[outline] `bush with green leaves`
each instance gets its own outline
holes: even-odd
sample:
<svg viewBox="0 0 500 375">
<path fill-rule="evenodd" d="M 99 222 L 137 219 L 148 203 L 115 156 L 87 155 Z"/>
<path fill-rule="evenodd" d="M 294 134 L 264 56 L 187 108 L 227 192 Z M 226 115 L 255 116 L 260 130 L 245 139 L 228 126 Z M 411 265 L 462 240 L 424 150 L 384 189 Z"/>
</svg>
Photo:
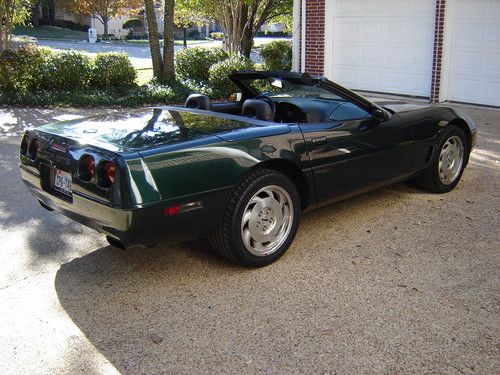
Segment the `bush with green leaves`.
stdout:
<svg viewBox="0 0 500 375">
<path fill-rule="evenodd" d="M 277 71 L 290 71 L 292 64 L 292 43 L 287 41 L 277 40 L 264 45 L 260 48 L 260 53 L 264 60 L 267 69 Z"/>
<path fill-rule="evenodd" d="M 228 58 L 228 54 L 224 50 L 217 48 L 209 49 L 198 47 L 192 48 L 184 49 L 176 53 L 176 74 L 178 79 L 182 81 L 199 83 L 204 82 L 208 82 L 209 78 L 209 70 L 211 66 Z"/>
<path fill-rule="evenodd" d="M 213 97 L 226 98 L 230 95 L 235 92 L 235 87 L 228 77 L 233 71 L 244 70 L 254 70 L 254 63 L 249 59 L 243 56 L 237 55 L 230 56 L 230 58 L 215 64 L 210 67 L 209 72 L 209 81 L 211 88 Z"/>
<path fill-rule="evenodd" d="M 5 91 L 29 91 L 43 88 L 47 85 L 48 75 L 46 68 L 46 59 L 53 54 L 50 49 L 42 48 L 38 48 L 32 45 L 24 45 L 15 51 L 5 50 L 0 56 L 0 90 Z"/>
<path fill-rule="evenodd" d="M 210 32 L 209 35 L 210 38 L 216 40 L 223 40 L 224 38 L 224 33 L 220 32 Z"/>
<path fill-rule="evenodd" d="M 90 57 L 74 51 L 67 51 L 59 53 L 53 53 L 47 57 L 45 67 L 48 78 L 48 88 L 68 90 L 79 88 L 85 88 L 89 86 L 92 73 L 92 61 Z"/>
<path fill-rule="evenodd" d="M 136 71 L 132 65 L 127 55 L 123 53 L 98 53 L 93 60 L 93 65 L 91 73 L 91 87 L 98 87 L 121 86 L 128 86 L 133 85 L 137 75 Z"/>
</svg>

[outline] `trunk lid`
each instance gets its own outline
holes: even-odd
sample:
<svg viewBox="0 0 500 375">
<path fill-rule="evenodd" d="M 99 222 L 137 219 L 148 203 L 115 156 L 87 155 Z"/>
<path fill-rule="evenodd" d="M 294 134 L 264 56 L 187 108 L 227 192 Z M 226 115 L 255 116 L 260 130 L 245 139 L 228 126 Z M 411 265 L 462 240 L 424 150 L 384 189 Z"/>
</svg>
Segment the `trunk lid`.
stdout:
<svg viewBox="0 0 500 375">
<path fill-rule="evenodd" d="M 90 144 L 114 152 L 122 152 L 142 150 L 153 147 L 171 145 L 216 136 L 223 140 L 232 137 L 227 135 L 244 128 L 262 127 L 266 124 L 254 124 L 252 119 L 250 123 L 236 120 L 235 116 L 221 114 L 207 113 L 197 110 L 187 110 L 182 108 L 168 107 L 150 108 L 135 110 L 125 110 L 114 113 L 99 115 L 82 119 L 66 121 L 47 125 L 37 128 L 37 130 L 77 141 L 81 144 Z"/>
</svg>

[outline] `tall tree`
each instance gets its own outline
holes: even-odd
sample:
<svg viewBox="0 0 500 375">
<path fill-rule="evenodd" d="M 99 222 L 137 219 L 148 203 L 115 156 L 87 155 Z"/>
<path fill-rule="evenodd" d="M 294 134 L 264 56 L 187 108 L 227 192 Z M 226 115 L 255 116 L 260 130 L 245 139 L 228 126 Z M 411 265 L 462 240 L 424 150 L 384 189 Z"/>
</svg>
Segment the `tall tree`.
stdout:
<svg viewBox="0 0 500 375">
<path fill-rule="evenodd" d="M 12 31 L 15 25 L 23 24 L 29 19 L 31 2 L 28 0 L 0 0 L 0 52 L 8 49 L 11 41 Z"/>
<path fill-rule="evenodd" d="M 108 37 L 108 30 L 109 20 L 116 17 L 124 14 L 128 14 L 139 9 L 142 5 L 142 0 L 56 0 L 59 5 L 68 12 L 81 15 L 92 16 L 100 22 L 102 23 L 104 31 L 104 36 Z"/>
<path fill-rule="evenodd" d="M 174 16 L 174 6 L 175 0 L 164 0 L 163 7 L 163 41 L 164 39 L 163 54 L 160 48 L 158 25 L 156 13 L 155 0 L 144 0 L 145 9 L 152 60 L 154 77 L 161 82 L 167 82 L 173 80 L 175 76 L 174 65 L 174 42 L 173 38 Z"/>
<path fill-rule="evenodd" d="M 245 56 L 249 57 L 253 44 L 253 40 L 261 26 L 267 22 L 272 22 L 279 17 L 286 15 L 291 15 L 293 11 L 293 0 L 177 0 L 178 6 L 200 14 L 212 19 L 218 22 L 223 30 L 225 35 L 225 41 L 228 52 L 232 54 L 239 53 Z"/>
<path fill-rule="evenodd" d="M 163 57 L 163 72 L 165 80 L 174 80 L 174 37 L 173 33 L 174 29 L 174 10 L 175 0 L 165 0 L 164 7 L 164 23 L 163 38 L 164 42 Z"/>
</svg>

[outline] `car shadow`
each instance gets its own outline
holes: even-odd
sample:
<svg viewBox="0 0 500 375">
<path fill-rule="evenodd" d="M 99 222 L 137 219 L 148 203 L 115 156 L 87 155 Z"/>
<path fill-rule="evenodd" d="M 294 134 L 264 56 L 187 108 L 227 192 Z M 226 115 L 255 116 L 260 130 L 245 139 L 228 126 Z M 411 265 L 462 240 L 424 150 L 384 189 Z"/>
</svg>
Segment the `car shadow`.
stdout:
<svg viewBox="0 0 500 375">
<path fill-rule="evenodd" d="M 345 221 L 350 224 L 356 217 L 370 215 L 373 205 L 382 198 L 385 208 L 399 205 L 395 195 L 407 193 L 413 189 L 404 184 L 397 184 L 386 190 L 379 190 L 305 214 L 292 247 L 282 259 L 264 268 L 245 268 L 225 260 L 211 251 L 209 241 L 201 240 L 174 245 L 124 251 L 108 246 L 100 248 L 88 254 L 61 265 L 55 279 L 55 288 L 61 305 L 74 322 L 90 341 L 121 373 L 191 373 L 195 367 L 203 372 L 217 372 L 222 366 L 240 371 L 259 371 L 258 363 L 286 363 L 286 357 L 275 357 L 273 346 L 277 346 L 278 353 L 291 344 L 269 334 L 275 324 L 286 331 L 286 326 L 303 325 L 299 317 L 294 316 L 295 300 L 289 298 L 291 293 L 301 293 L 309 287 L 304 285 L 304 273 L 318 274 L 321 278 L 322 269 L 330 266 L 310 249 L 324 240 L 321 229 Z M 322 288 L 327 287 L 326 280 L 320 282 Z M 360 251 L 354 242 L 352 251 Z M 193 363 L 193 357 L 204 362 Z M 370 230 L 361 227 L 363 234 Z"/>
</svg>

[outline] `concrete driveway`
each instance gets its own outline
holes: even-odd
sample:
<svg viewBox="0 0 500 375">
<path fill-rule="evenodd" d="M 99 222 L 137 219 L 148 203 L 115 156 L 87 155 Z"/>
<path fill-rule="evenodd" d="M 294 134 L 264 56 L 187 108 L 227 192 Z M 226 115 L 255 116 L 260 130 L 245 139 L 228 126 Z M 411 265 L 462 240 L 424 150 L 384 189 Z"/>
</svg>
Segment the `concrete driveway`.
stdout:
<svg viewBox="0 0 500 375">
<path fill-rule="evenodd" d="M 445 195 L 430 195 L 403 182 L 305 215 L 293 246 L 277 263 L 261 269 L 245 269 L 229 263 L 211 253 L 205 241 L 126 252 L 107 246 L 104 237 L 57 214 L 43 210 L 22 186 L 17 169 L 18 142 L 23 127 L 93 112 L 88 110 L 0 109 L 0 246 L 3 258 L 0 267 L 0 374 L 108 374 L 281 373 L 494 374 L 500 367 L 500 241 L 499 212 L 500 110 L 463 107 L 480 125 L 478 146 L 457 189 Z"/>
</svg>

